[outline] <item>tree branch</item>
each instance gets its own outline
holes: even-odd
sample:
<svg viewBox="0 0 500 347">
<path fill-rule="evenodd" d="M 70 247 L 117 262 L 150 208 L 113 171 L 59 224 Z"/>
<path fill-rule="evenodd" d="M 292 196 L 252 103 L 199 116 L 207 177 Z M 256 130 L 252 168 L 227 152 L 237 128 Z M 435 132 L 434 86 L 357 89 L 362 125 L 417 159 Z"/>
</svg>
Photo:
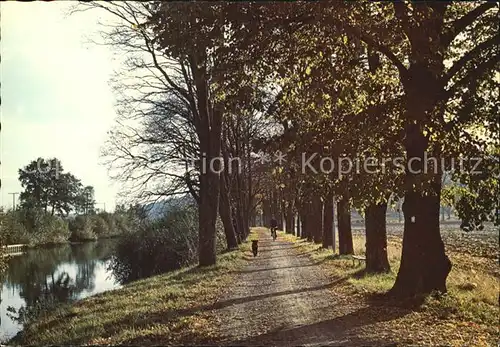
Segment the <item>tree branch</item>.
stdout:
<svg viewBox="0 0 500 347">
<path fill-rule="evenodd" d="M 485 41 L 479 44 L 473 49 L 465 54 L 464 56 L 454 63 L 452 67 L 451 67 L 443 78 L 442 84 L 445 86 L 452 77 L 458 72 L 469 62 L 481 54 L 485 50 L 491 47 L 496 47 L 500 42 L 500 36 L 497 32 L 497 34 Z"/>
<path fill-rule="evenodd" d="M 468 74 L 467 74 L 461 79 L 452 86 L 449 90 L 445 91 L 444 96 L 446 100 L 453 96 L 458 90 L 460 88 L 466 87 L 469 84 L 480 78 L 481 76 L 489 71 L 494 69 L 496 64 L 498 64 L 500 60 L 500 56 L 497 54 L 492 57 L 492 58 L 481 64 L 474 69 L 471 69 Z"/>
<path fill-rule="evenodd" d="M 347 26 L 346 29 L 356 36 L 361 40 L 378 51 L 386 56 L 395 66 L 398 70 L 400 75 L 403 79 L 406 79 L 408 74 L 408 69 L 404 65 L 388 47 L 380 43 L 379 43 L 369 36 L 365 34 L 363 34 L 361 30 L 357 28 L 351 26 Z"/>
<path fill-rule="evenodd" d="M 446 33 L 442 36 L 441 41 L 446 47 L 453 41 L 455 37 L 459 34 L 467 27 L 488 10 L 498 5 L 494 2 L 487 2 L 480 5 L 462 17 L 453 22 L 452 25 Z"/>
</svg>

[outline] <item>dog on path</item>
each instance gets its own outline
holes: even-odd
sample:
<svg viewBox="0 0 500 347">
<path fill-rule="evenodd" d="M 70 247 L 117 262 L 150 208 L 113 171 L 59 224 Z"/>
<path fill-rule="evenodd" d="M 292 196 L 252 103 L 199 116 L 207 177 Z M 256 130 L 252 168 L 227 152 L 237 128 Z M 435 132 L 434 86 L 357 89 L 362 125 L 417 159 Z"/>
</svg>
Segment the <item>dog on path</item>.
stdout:
<svg viewBox="0 0 500 347">
<path fill-rule="evenodd" d="M 252 240 L 252 250 L 254 257 L 256 257 L 258 252 L 258 240 Z"/>
</svg>

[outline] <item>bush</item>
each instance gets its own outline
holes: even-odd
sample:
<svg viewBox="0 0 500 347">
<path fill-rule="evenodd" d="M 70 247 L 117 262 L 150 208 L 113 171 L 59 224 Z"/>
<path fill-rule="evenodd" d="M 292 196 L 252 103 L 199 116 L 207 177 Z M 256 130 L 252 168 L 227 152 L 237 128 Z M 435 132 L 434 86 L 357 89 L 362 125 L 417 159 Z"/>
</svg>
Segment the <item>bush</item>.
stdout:
<svg viewBox="0 0 500 347">
<path fill-rule="evenodd" d="M 105 237 L 109 236 L 110 232 L 110 230 L 108 224 L 104 218 L 100 215 L 94 215 L 91 217 L 93 221 L 93 231 L 95 235 L 99 238 Z"/>
<path fill-rule="evenodd" d="M 6 243 L 5 235 L 6 231 L 4 224 L 5 219 L 5 215 L 3 211 L 3 210 L 0 209 L 0 280 L 2 279 L 2 275 L 7 268 L 7 259 L 5 256 L 5 249 L 3 248 Z"/>
<path fill-rule="evenodd" d="M 70 234 L 67 223 L 62 219 L 40 209 L 28 209 L 24 210 L 9 211 L 5 214 L 4 221 L 5 234 L 4 235 L 7 244 L 15 244 L 19 243 L 32 245 L 62 243 L 67 242 L 68 238 Z"/>
<path fill-rule="evenodd" d="M 97 236 L 94 231 L 94 222 L 92 216 L 77 216 L 73 219 L 69 221 L 69 229 L 71 233 L 70 240 L 73 241 L 81 241 L 96 240 Z"/>
<path fill-rule="evenodd" d="M 136 232 L 129 232 L 119 240 L 116 251 L 110 266 L 117 279 L 122 283 L 124 283 L 174 270 L 193 263 L 197 261 L 198 227 L 197 212 L 194 207 L 175 208 L 161 219 L 151 222 L 143 223 Z"/>
<path fill-rule="evenodd" d="M 30 244 L 30 237 L 26 228 L 23 222 L 24 216 L 20 211 L 16 211 L 10 210 L 5 213 L 2 213 L 2 228 L 0 232 L 2 237 L 5 244 Z"/>
<path fill-rule="evenodd" d="M 124 234 L 128 233 L 132 231 L 130 221 L 126 214 L 118 213 L 115 212 L 113 216 L 114 218 L 115 227 L 117 235 L 118 234 Z"/>
<path fill-rule="evenodd" d="M 61 218 L 56 216 L 53 216 L 45 212 L 38 221 L 39 223 L 35 229 L 41 244 L 60 243 L 64 243 L 68 241 L 70 234 L 68 223 Z"/>
<path fill-rule="evenodd" d="M 120 233 L 117 229 L 116 216 L 115 214 L 111 214 L 106 212 L 98 213 L 98 217 L 102 219 L 106 224 L 107 232 L 106 236 L 110 237 L 119 235 Z"/>
</svg>

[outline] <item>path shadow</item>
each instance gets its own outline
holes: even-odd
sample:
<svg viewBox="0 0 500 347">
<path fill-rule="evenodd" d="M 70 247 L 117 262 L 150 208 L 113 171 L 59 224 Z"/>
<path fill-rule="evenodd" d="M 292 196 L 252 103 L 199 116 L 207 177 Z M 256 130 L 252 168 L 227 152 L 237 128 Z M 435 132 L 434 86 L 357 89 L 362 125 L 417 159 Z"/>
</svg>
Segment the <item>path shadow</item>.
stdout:
<svg viewBox="0 0 500 347">
<path fill-rule="evenodd" d="M 295 346 L 304 345 L 332 346 L 396 346 L 397 344 L 391 341 L 377 339 L 373 340 L 369 340 L 359 337 L 356 329 L 368 326 L 379 322 L 390 321 L 404 316 L 411 311 L 394 307 L 368 306 L 345 315 L 328 320 L 321 321 L 317 323 L 295 327 L 284 327 L 259 335 L 240 340 L 232 341 L 223 345 L 232 346 L 265 345 Z"/>
<path fill-rule="evenodd" d="M 293 256 L 297 257 L 305 257 L 314 252 L 316 251 L 314 250 L 310 250 L 310 251 L 298 253 Z M 282 258 L 289 257 L 289 254 L 283 254 L 285 255 L 267 256 L 266 255 L 265 259 L 269 259 Z"/>
<path fill-rule="evenodd" d="M 263 253 L 275 251 L 283 251 L 295 248 L 297 247 L 293 245 L 283 244 L 285 245 L 270 245 L 260 244 L 259 242 L 259 253 Z"/>
<path fill-rule="evenodd" d="M 244 270 L 234 271 L 231 273 L 243 274 L 258 273 L 256 272 L 272 271 L 286 269 L 293 269 L 298 268 L 311 267 L 319 265 L 325 261 L 326 259 L 319 260 L 321 261 L 303 265 L 289 266 L 279 267 L 267 268 L 263 268 L 248 270 Z"/>
<path fill-rule="evenodd" d="M 344 279 L 340 279 L 333 282 L 319 286 L 277 292 L 237 298 L 216 302 L 214 304 L 200 305 L 188 309 L 178 310 L 168 310 L 161 312 L 149 313 L 142 313 L 139 318 L 137 313 L 132 313 L 110 323 L 104 326 L 105 335 L 111 336 L 119 331 L 123 325 L 132 326 L 137 329 L 141 329 L 156 324 L 165 324 L 175 318 L 179 318 L 217 309 L 222 309 L 229 306 L 241 304 L 259 300 L 286 295 L 290 295 L 315 291 L 327 289 L 335 286 L 344 281 Z M 70 341 L 73 342 L 82 342 L 80 341 Z"/>
</svg>

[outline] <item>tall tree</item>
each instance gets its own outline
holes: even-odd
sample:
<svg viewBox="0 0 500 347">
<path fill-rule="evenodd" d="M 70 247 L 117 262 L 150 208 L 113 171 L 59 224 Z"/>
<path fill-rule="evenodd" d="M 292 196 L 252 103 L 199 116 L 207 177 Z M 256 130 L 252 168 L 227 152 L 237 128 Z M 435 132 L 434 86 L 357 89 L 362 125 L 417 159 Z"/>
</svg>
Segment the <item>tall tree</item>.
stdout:
<svg viewBox="0 0 500 347">
<path fill-rule="evenodd" d="M 399 72 L 399 79 L 404 91 L 404 144 L 406 155 L 406 188 L 403 208 L 405 220 L 402 261 L 392 293 L 405 296 L 435 291 L 446 292 L 446 280 L 452 264 L 446 255 L 439 228 L 439 205 L 441 186 L 441 170 L 438 166 L 433 173 L 424 173 L 424 155 L 428 152 L 439 158 L 445 157 L 450 146 L 438 139 L 446 132 L 457 132 L 464 136 L 468 134 L 467 123 L 471 121 L 472 114 L 476 116 L 473 122 L 481 122 L 486 115 L 475 114 L 479 88 L 498 64 L 498 7 L 492 3 L 469 4 L 461 3 L 407 3 L 402 1 L 391 4 L 372 4 L 363 8 L 351 17 L 354 21 L 346 23 L 344 29 L 353 36 L 363 41 L 385 56 Z M 453 106 L 455 100 L 461 100 L 460 104 L 468 113 Z M 387 20 L 378 21 L 381 17 Z"/>
<path fill-rule="evenodd" d="M 48 159 L 38 158 L 23 168 L 19 170 L 19 179 L 24 190 L 20 195 L 21 205 L 25 208 L 39 208 L 51 213 L 51 214 L 66 215 L 75 208 L 78 203 L 78 197 L 81 186 L 80 180 L 70 173 L 63 172 L 63 167 L 60 161 L 56 158 Z"/>
</svg>

